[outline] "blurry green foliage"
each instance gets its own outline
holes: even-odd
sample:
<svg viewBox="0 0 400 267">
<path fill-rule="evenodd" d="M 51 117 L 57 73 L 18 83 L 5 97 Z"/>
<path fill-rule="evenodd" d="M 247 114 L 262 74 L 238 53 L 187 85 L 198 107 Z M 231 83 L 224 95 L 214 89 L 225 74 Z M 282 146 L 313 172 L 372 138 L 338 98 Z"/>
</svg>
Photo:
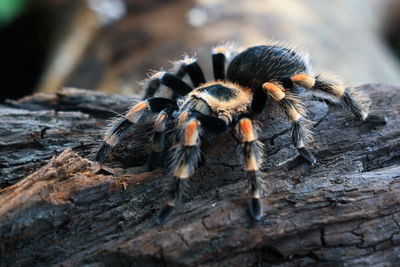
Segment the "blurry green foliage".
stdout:
<svg viewBox="0 0 400 267">
<path fill-rule="evenodd" d="M 10 22 L 17 16 L 21 13 L 28 4 L 34 0 L 0 0 L 0 27 L 4 26 Z"/>
</svg>

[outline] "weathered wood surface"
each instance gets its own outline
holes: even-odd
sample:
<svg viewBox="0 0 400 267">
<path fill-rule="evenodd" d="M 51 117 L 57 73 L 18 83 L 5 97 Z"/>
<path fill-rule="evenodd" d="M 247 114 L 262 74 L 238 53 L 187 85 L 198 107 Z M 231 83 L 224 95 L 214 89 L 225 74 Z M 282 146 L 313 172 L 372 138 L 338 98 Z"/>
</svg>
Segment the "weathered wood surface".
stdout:
<svg viewBox="0 0 400 267">
<path fill-rule="evenodd" d="M 309 102 L 311 109 L 310 116 L 317 122 L 314 129 L 315 140 L 310 146 L 319 161 L 313 168 L 297 157 L 291 142 L 288 124 L 272 110 L 268 110 L 261 116 L 263 132 L 261 136 L 266 148 L 266 160 L 262 170 L 268 187 L 264 200 L 266 209 L 265 216 L 259 223 L 252 223 L 246 212 L 246 182 L 233 138 L 228 135 L 203 148 L 207 159 L 191 179 L 190 188 L 182 206 L 161 227 L 154 224 L 154 214 L 166 200 L 168 179 L 161 171 L 146 173 L 142 167 L 145 161 L 145 145 L 138 145 L 138 139 L 144 140 L 147 135 L 137 134 L 126 138 L 103 166 L 87 158 L 100 136 L 100 129 L 113 112 L 122 113 L 134 100 L 124 97 L 74 90 L 65 90 L 57 94 L 40 94 L 14 102 L 8 102 L 0 108 L 0 157 L 1 175 L 0 208 L 0 266 L 167 266 L 190 265 L 213 266 L 309 266 L 338 266 L 395 265 L 400 259 L 400 91 L 398 87 L 383 85 L 369 85 L 362 88 L 370 93 L 374 102 L 373 110 L 389 118 L 387 127 L 375 129 L 356 121 L 349 112 L 338 108 L 328 109 L 325 103 Z"/>
</svg>

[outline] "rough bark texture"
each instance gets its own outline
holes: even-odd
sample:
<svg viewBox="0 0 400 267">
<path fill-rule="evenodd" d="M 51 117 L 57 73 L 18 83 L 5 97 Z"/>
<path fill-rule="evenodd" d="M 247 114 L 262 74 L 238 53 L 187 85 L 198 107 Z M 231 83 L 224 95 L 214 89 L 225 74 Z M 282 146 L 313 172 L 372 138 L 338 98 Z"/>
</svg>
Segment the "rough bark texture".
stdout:
<svg viewBox="0 0 400 267">
<path fill-rule="evenodd" d="M 316 123 L 314 128 L 315 140 L 310 146 L 319 161 L 313 168 L 301 160 L 291 144 L 290 127 L 275 109 L 267 109 L 260 118 L 262 131 L 261 138 L 266 147 L 266 161 L 262 168 L 267 187 L 263 202 L 266 208 L 265 217 L 258 223 L 252 222 L 246 212 L 247 186 L 234 139 L 227 135 L 204 147 L 206 161 L 190 180 L 190 188 L 180 208 L 161 227 L 154 224 L 154 213 L 165 203 L 167 196 L 166 189 L 169 179 L 159 171 L 148 173 L 143 171 L 146 155 L 143 143 L 146 138 L 142 130 L 126 137 L 103 166 L 87 158 L 100 138 L 101 129 L 114 112 L 122 113 L 134 101 L 125 97 L 71 89 L 55 94 L 40 94 L 17 101 L 10 101 L 0 107 L 0 164 L 1 168 L 0 213 L 0 266 L 27 266 L 209 266 L 332 266 L 395 265 L 400 259 L 400 91 L 398 87 L 383 85 L 368 85 L 362 87 L 372 95 L 374 112 L 387 115 L 389 124 L 383 128 L 372 128 L 356 120 L 348 111 L 340 108 L 330 108 L 324 103 L 309 101 L 310 116 Z"/>
</svg>

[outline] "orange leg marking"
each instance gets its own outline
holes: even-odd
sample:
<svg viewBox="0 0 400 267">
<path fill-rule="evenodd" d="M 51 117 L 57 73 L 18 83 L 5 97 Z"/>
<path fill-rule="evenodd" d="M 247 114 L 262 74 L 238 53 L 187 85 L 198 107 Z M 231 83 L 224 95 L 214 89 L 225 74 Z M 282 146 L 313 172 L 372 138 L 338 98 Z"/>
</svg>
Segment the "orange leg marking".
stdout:
<svg viewBox="0 0 400 267">
<path fill-rule="evenodd" d="M 297 83 L 309 89 L 313 87 L 315 83 L 315 78 L 312 77 L 308 75 L 304 74 L 299 74 L 291 77 L 291 80 L 295 83 Z"/>
<path fill-rule="evenodd" d="M 197 120 L 193 119 L 188 122 L 185 129 L 184 138 L 184 145 L 187 146 L 194 146 L 197 144 L 198 134 L 198 126 L 199 122 Z"/>
<path fill-rule="evenodd" d="M 130 113 L 137 112 L 142 110 L 146 108 L 147 108 L 148 104 L 146 101 L 141 101 L 143 102 L 140 102 L 133 107 L 131 109 L 129 112 Z"/>
<path fill-rule="evenodd" d="M 254 140 L 255 140 L 254 132 L 253 131 L 253 127 L 250 119 L 245 118 L 240 120 L 240 128 L 243 134 L 243 141 L 246 142 L 250 142 Z"/>
<path fill-rule="evenodd" d="M 133 122 L 137 122 L 135 121 L 138 113 L 142 111 L 148 107 L 148 103 L 146 101 L 142 101 L 137 104 L 129 110 L 125 117 L 130 121 Z"/>
<path fill-rule="evenodd" d="M 277 101 L 278 101 L 282 100 L 285 96 L 285 94 L 284 89 L 280 86 L 273 83 L 268 82 L 263 84 L 263 89 L 267 90 L 268 94 L 272 97 Z"/>
<path fill-rule="evenodd" d="M 180 126 L 188 119 L 189 113 L 186 111 L 182 113 L 179 117 L 178 122 L 178 126 Z"/>
</svg>

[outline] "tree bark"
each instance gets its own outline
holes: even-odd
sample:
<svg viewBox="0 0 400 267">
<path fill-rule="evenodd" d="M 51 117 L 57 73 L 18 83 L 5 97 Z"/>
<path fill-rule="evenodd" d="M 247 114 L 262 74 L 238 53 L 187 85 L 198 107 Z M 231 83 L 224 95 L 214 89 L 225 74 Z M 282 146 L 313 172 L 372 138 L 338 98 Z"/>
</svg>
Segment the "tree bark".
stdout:
<svg viewBox="0 0 400 267">
<path fill-rule="evenodd" d="M 229 134 L 203 146 L 205 161 L 190 180 L 190 187 L 182 203 L 162 226 L 155 225 L 154 215 L 166 201 L 169 178 L 163 171 L 145 172 L 143 168 L 146 158 L 147 124 L 133 131 L 113 151 L 104 165 L 90 160 L 92 151 L 101 138 L 101 130 L 107 123 L 107 118 L 123 112 L 136 101 L 122 96 L 69 89 L 56 94 L 39 94 L 16 101 L 9 101 L 0 107 L 0 187 L 0 266 L 211 266 L 319 266 L 334 265 L 355 266 L 378 265 L 383 266 L 396 265 L 400 259 L 400 91 L 398 87 L 383 85 L 367 85 L 362 87 L 373 99 L 372 112 L 388 116 L 388 124 L 381 128 L 373 128 L 356 120 L 348 111 L 338 107 L 329 108 L 325 103 L 309 101 L 310 116 L 315 122 L 314 128 L 315 140 L 309 145 L 319 162 L 314 166 L 308 166 L 299 156 L 291 143 L 290 126 L 275 108 L 269 108 L 260 116 L 261 140 L 265 144 L 266 158 L 263 168 L 266 189 L 264 195 L 265 214 L 261 222 L 253 223 L 247 214 L 247 182 L 234 140 Z"/>
</svg>

